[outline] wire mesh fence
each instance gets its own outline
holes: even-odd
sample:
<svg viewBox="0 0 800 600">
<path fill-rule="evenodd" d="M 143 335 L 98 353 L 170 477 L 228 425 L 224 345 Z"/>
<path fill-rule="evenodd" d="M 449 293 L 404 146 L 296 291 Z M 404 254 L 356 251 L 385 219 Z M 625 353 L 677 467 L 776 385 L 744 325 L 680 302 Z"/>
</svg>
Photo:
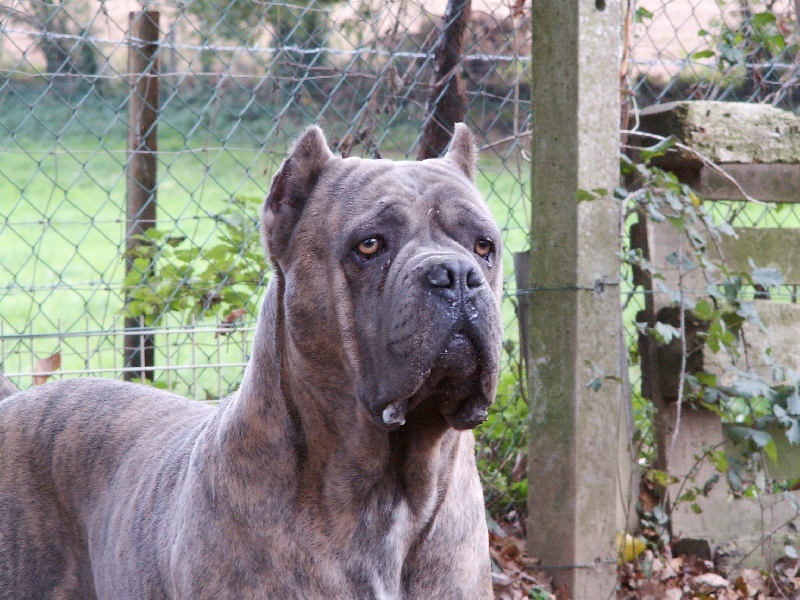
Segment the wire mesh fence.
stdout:
<svg viewBox="0 0 800 600">
<path fill-rule="evenodd" d="M 261 289 L 270 274 L 261 252 L 256 219 L 259 204 L 292 139 L 310 123 L 321 124 L 333 148 L 344 155 L 415 159 L 438 84 L 458 77 L 463 87 L 467 120 L 483 148 L 478 183 L 503 228 L 507 246 L 505 376 L 493 417 L 480 434 L 480 454 L 490 506 L 524 504 L 522 474 L 511 474 L 524 441 L 526 409 L 522 400 L 511 253 L 527 247 L 527 187 L 526 138 L 530 113 L 527 68 L 530 52 L 529 13 L 515 3 L 491 2 L 471 7 L 457 71 L 437 72 L 436 56 L 450 19 L 445 2 L 298 1 L 208 0 L 193 2 L 105 2 L 16 0 L 1 7 L 0 96 L 0 305 L 2 309 L 2 369 L 23 389 L 39 378 L 93 375 L 139 379 L 203 400 L 220 398 L 237 388 Z M 156 22 L 155 39 L 144 39 L 148 21 Z M 131 217 L 130 195 L 144 196 Z M 152 123 L 141 115 L 153 108 Z M 158 186 L 146 180 L 148 168 Z"/>
<path fill-rule="evenodd" d="M 483 0 L 470 3 L 458 67 L 443 73 L 437 65 L 437 50 L 447 44 L 446 28 L 457 16 L 446 10 L 456 2 L 408 0 L 297 0 L 291 3 L 254 0 L 143 1 L 139 2 L 13 0 L 0 7 L 0 287 L 1 368 L 23 389 L 38 376 L 69 377 L 81 374 L 140 378 L 198 399 L 214 399 L 234 391 L 246 356 L 260 291 L 270 274 L 259 249 L 257 207 L 291 140 L 312 121 L 322 125 L 333 148 L 344 155 L 412 159 L 418 156 L 441 82 L 461 79 L 466 118 L 482 146 L 478 183 L 503 230 L 506 250 L 504 371 L 490 421 L 479 430 L 479 459 L 490 509 L 523 509 L 526 495 L 523 456 L 527 410 L 520 357 L 512 253 L 528 249 L 530 83 L 528 73 L 531 50 L 530 3 L 519 0 Z M 635 128 L 638 107 L 679 99 L 710 99 L 769 102 L 795 111 L 799 92 L 795 4 L 787 1 L 645 0 L 627 2 L 623 23 L 627 111 Z M 156 119 L 138 134 L 155 134 L 158 149 L 150 148 L 157 179 L 156 213 L 131 244 L 126 195 L 134 154 L 130 149 L 131 101 L 141 97 L 132 85 L 156 80 L 158 86 Z M 146 42 L 133 33 L 144 11 L 158 12 L 155 72 L 132 71 L 129 60 Z M 134 337 L 148 335 L 153 367 L 142 356 L 123 356 L 132 325 Z M 797 225 L 792 207 L 777 217 L 747 212 L 754 223 L 777 218 L 783 227 Z M 60 368 L 39 367 L 39 360 L 58 354 Z"/>
<path fill-rule="evenodd" d="M 646 0 L 629 4 L 627 36 L 631 51 L 631 87 L 635 98 L 642 104 L 689 99 L 765 102 L 791 109 L 796 108 L 798 99 L 798 74 L 796 16 L 798 3 L 787 0 L 742 0 L 717 2 L 708 0 Z"/>
</svg>

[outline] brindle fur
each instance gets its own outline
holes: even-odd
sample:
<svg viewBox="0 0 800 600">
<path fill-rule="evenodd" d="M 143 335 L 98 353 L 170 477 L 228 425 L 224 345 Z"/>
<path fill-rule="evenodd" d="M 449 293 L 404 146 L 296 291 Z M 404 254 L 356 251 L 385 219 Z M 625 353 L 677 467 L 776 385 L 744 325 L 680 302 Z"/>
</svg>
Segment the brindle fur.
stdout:
<svg viewBox="0 0 800 600">
<path fill-rule="evenodd" d="M 264 241 L 273 266 L 273 276 L 262 305 L 251 358 L 239 390 L 214 408 L 148 387 L 98 379 L 63 380 L 11 395 L 0 403 L 0 598 L 105 598 L 109 599 L 204 598 L 488 598 L 491 594 L 487 533 L 471 428 L 483 419 L 494 393 L 500 350 L 499 296 L 501 281 L 499 233 L 473 183 L 475 153 L 471 133 L 460 124 L 446 157 L 417 163 L 334 158 L 318 128 L 310 128 L 296 143 L 274 180 L 262 212 Z M 378 235 L 386 241 L 381 252 L 369 260 L 354 251 L 360 241 Z M 488 260 L 475 253 L 475 240 L 493 238 L 496 247 Z"/>
</svg>

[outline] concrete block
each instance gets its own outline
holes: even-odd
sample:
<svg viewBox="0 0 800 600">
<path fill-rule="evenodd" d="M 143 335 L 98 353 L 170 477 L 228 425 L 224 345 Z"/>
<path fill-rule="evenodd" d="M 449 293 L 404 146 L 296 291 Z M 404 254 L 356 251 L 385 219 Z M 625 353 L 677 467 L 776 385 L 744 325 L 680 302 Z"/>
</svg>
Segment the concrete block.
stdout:
<svg viewBox="0 0 800 600">
<path fill-rule="evenodd" d="M 800 163 L 800 118 L 793 113 L 770 105 L 713 101 L 682 101 L 648 107 L 639 113 L 640 130 L 663 136 L 675 135 L 681 143 L 699 152 L 715 163 Z M 694 160 L 691 154 L 681 150 L 676 150 L 674 157 Z"/>
</svg>

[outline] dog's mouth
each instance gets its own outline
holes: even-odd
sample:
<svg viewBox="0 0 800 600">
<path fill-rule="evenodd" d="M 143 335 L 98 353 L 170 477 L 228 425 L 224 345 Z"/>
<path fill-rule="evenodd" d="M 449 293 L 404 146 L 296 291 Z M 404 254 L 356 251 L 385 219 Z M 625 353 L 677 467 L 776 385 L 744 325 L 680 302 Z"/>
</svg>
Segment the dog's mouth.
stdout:
<svg viewBox="0 0 800 600">
<path fill-rule="evenodd" d="M 427 373 L 423 374 L 419 387 L 411 396 L 390 402 L 376 410 L 374 415 L 378 425 L 387 430 L 394 430 L 405 424 L 406 420 L 416 413 L 439 414 L 452 427 L 459 430 L 472 429 L 486 420 L 494 389 L 491 369 L 483 369 L 484 354 L 479 343 L 467 333 L 460 331 L 453 335 L 435 359 Z M 425 404 L 428 411 L 416 410 Z"/>
<path fill-rule="evenodd" d="M 446 375 L 450 375 L 458 377 L 468 377 L 474 373 L 478 367 L 478 350 L 475 343 L 465 334 L 459 332 L 454 335 L 449 342 L 436 359 L 432 368 L 432 372 L 440 371 Z"/>
</svg>

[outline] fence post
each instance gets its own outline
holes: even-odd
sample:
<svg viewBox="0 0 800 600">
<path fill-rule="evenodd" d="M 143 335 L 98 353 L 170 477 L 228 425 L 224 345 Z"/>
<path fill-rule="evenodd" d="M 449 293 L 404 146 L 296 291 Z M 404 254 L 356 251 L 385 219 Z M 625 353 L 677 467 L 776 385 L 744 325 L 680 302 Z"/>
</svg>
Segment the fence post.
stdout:
<svg viewBox="0 0 800 600">
<path fill-rule="evenodd" d="M 532 238 L 529 316 L 528 383 L 531 401 L 529 448 L 529 521 L 527 529 L 529 550 L 553 576 L 555 588 L 565 589 L 574 600 L 616 598 L 616 553 L 613 536 L 621 521 L 618 463 L 620 451 L 619 430 L 622 391 L 620 383 L 620 273 L 619 256 L 620 216 L 617 204 L 609 199 L 578 201 L 577 190 L 614 189 L 619 181 L 619 92 L 621 0 L 537 0 L 533 2 L 532 93 Z"/>
<path fill-rule="evenodd" d="M 128 69 L 130 85 L 128 127 L 127 183 L 126 274 L 133 268 L 133 252 L 142 243 L 133 237 L 156 225 L 157 147 L 157 120 L 159 108 L 158 78 L 159 12 L 153 11 L 129 13 L 129 36 Z M 124 379 L 129 380 L 144 376 L 152 381 L 155 352 L 154 336 L 142 332 L 143 326 L 138 318 L 126 317 L 124 352 L 125 364 Z"/>
</svg>

